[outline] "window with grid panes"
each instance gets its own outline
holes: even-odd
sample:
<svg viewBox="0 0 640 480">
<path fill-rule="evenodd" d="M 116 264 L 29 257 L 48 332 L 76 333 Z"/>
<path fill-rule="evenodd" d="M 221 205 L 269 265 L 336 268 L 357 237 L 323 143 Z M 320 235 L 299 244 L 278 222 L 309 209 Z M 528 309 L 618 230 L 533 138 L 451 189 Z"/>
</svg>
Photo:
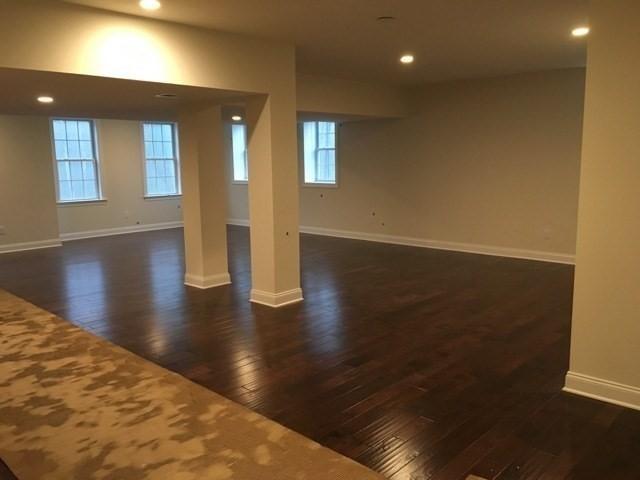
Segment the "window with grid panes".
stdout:
<svg viewBox="0 0 640 480">
<path fill-rule="evenodd" d="M 242 124 L 232 124 L 232 145 L 233 167 L 233 179 L 237 182 L 244 182 L 248 181 L 248 160 L 246 140 L 246 125 Z"/>
<path fill-rule="evenodd" d="M 152 196 L 178 195 L 180 191 L 178 170 L 179 166 L 176 148 L 176 136 L 175 125 L 171 123 L 154 123 L 143 123 L 143 132 L 145 163 L 145 196 Z"/>
<path fill-rule="evenodd" d="M 336 185 L 336 122 L 303 122 L 304 172 L 304 182 L 307 184 Z"/>
<path fill-rule="evenodd" d="M 101 198 L 99 175 L 99 166 L 96 153 L 95 131 L 93 121 L 77 119 L 52 119 L 52 126 L 54 151 L 56 162 L 57 188 L 58 201 L 67 202 L 97 200 Z"/>
</svg>

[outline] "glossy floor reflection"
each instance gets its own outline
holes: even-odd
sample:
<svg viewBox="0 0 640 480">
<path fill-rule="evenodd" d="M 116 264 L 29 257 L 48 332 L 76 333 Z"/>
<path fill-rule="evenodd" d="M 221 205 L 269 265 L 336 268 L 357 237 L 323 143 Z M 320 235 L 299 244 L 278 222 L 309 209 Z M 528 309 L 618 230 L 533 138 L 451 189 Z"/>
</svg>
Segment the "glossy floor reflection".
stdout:
<svg viewBox="0 0 640 480">
<path fill-rule="evenodd" d="M 570 266 L 303 235 L 302 248 L 304 303 L 275 310 L 247 302 L 250 286 L 248 229 L 229 227 L 231 285 L 205 291 L 184 287 L 182 233 L 180 229 L 70 242 L 62 248 L 0 255 L 0 286 L 150 360 L 182 374 L 396 480 L 463 479 L 471 473 L 483 478 L 581 478 L 640 479 L 640 413 L 560 393 L 568 361 L 573 270 Z"/>
</svg>

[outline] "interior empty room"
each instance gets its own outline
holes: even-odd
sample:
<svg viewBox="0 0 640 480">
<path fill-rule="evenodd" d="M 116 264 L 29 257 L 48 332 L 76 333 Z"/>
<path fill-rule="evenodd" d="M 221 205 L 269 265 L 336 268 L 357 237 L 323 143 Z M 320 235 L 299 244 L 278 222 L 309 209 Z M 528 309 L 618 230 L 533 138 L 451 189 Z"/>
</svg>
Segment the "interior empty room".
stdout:
<svg viewBox="0 0 640 480">
<path fill-rule="evenodd" d="M 375 480 L 640 479 L 640 77 L 640 3 L 636 0 L 0 0 L 0 480 L 51 480 Z"/>
</svg>

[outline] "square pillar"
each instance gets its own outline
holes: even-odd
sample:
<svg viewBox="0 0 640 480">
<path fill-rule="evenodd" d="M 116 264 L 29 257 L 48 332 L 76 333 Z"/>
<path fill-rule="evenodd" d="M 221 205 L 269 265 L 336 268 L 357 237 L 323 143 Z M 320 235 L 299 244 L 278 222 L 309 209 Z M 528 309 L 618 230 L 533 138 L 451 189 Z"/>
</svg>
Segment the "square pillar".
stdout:
<svg viewBox="0 0 640 480">
<path fill-rule="evenodd" d="M 640 3 L 636 0 L 593 0 L 590 4 L 587 73 L 580 186 L 576 264 L 571 342 L 570 370 L 566 378 L 565 390 L 571 392 L 640 410 L 640 260 L 638 254 L 640 243 L 640 31 Z"/>
<path fill-rule="evenodd" d="M 223 137 L 222 111 L 219 105 L 182 110 L 179 115 L 179 139 L 181 174 L 183 198 L 184 237 L 185 245 L 185 284 L 194 287 L 204 289 L 231 283 L 228 270 L 226 224 L 226 196 L 225 155 Z"/>
<path fill-rule="evenodd" d="M 297 141 L 296 126 L 295 95 L 280 94 L 249 96 L 246 102 L 246 117 L 248 129 L 249 187 L 249 200 L 252 282 L 250 301 L 274 307 L 278 307 L 303 300 L 300 283 L 299 220 Z"/>
</svg>

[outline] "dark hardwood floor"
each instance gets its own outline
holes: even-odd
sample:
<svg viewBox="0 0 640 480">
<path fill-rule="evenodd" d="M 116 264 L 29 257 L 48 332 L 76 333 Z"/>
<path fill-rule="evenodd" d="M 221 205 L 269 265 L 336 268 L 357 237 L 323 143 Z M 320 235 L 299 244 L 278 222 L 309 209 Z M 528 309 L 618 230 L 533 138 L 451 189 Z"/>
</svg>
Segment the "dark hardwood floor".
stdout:
<svg viewBox="0 0 640 480">
<path fill-rule="evenodd" d="M 183 286 L 183 250 L 181 229 L 70 242 L 62 248 L 0 255 L 0 287 L 18 295 L 152 361 L 173 370 L 366 465 L 394 480 L 463 479 L 470 474 L 489 479 L 640 479 L 640 413 L 560 392 L 568 365 L 573 270 L 572 266 L 303 235 L 302 248 L 304 302 L 276 310 L 248 303 L 250 283 L 248 229 L 233 226 L 229 230 L 231 286 L 202 291 Z"/>
<path fill-rule="evenodd" d="M 0 480 L 16 480 L 17 478 L 11 471 L 4 462 L 0 459 Z"/>
</svg>

